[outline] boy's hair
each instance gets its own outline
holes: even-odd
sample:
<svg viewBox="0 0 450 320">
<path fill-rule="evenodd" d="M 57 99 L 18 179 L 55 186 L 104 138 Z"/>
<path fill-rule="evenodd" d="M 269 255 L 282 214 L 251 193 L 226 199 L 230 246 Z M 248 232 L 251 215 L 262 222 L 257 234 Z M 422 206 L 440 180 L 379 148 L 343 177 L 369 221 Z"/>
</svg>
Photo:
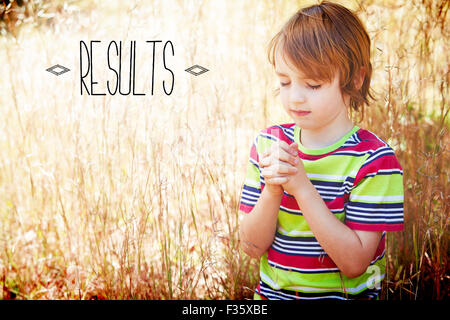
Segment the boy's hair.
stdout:
<svg viewBox="0 0 450 320">
<path fill-rule="evenodd" d="M 355 111 L 361 106 L 368 103 L 369 98 L 373 99 L 370 89 L 370 83 L 372 72 L 372 66 L 370 62 L 370 39 L 363 25 L 357 16 L 350 10 L 338 4 L 324 1 L 317 5 L 313 5 L 302 9 L 295 13 L 270 42 L 268 52 L 269 61 L 275 68 L 275 57 L 277 48 L 280 47 L 281 51 L 296 68 L 304 73 L 307 78 L 324 81 L 332 81 L 335 75 L 338 74 L 342 93 L 350 96 L 350 105 Z M 363 83 L 360 89 L 355 88 L 354 80 L 362 69 L 365 73 Z"/>
</svg>

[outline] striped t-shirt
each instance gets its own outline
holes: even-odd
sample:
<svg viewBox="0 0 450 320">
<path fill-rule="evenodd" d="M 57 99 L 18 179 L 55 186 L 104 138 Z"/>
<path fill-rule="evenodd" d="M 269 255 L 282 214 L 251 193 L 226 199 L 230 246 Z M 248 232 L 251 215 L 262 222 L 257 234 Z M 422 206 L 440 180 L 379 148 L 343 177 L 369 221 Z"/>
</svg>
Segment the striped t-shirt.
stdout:
<svg viewBox="0 0 450 320">
<path fill-rule="evenodd" d="M 375 231 L 393 231 L 403 229 L 403 171 L 391 147 L 377 136 L 369 131 L 355 127 L 335 144 L 321 149 L 309 149 L 302 146 L 299 140 L 300 129 L 296 123 L 273 126 L 261 131 L 251 147 L 249 161 L 240 201 L 240 211 L 246 214 L 250 214 L 258 199 L 265 184 L 259 165 L 259 156 L 275 141 L 282 140 L 290 144 L 297 141 L 299 148 L 298 153 L 303 162 L 307 175 L 332 213 L 350 228 L 357 230 Z M 375 254 L 366 272 L 355 278 L 346 277 L 321 247 L 308 226 L 294 197 L 284 191 L 279 210 L 276 233 L 272 245 L 260 259 L 260 282 L 256 289 L 254 299 L 317 299 L 328 298 L 339 299 L 374 298 L 380 290 L 380 284 L 385 275 L 385 232 L 383 234 Z"/>
</svg>

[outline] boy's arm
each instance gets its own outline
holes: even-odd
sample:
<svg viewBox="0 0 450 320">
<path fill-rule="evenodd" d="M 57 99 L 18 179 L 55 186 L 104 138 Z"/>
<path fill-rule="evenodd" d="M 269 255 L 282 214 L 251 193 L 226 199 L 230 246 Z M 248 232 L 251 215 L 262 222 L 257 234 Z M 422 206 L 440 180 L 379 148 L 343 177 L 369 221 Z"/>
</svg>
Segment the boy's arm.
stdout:
<svg viewBox="0 0 450 320">
<path fill-rule="evenodd" d="M 296 199 L 304 217 L 308 225 L 321 246 L 339 268 L 347 277 L 352 278 L 356 277 L 364 273 L 372 260 L 377 248 L 382 235 L 382 231 L 366 231 L 354 230 L 348 227 L 337 218 L 333 214 L 328 208 L 318 192 L 309 179 L 305 179 L 299 188 L 294 188 L 293 194 Z"/>
<path fill-rule="evenodd" d="M 289 153 L 290 146 L 285 141 L 278 141 L 276 142 L 270 142 L 270 145 L 261 145 L 265 150 L 259 155 L 256 149 L 256 142 L 252 147 L 250 154 L 250 164 L 247 171 L 247 177 L 253 184 L 253 189 L 248 186 L 244 186 L 243 194 L 245 211 L 240 222 L 240 238 L 243 251 L 250 256 L 256 258 L 260 258 L 269 248 L 273 242 L 276 231 L 279 210 L 284 191 L 281 186 L 284 182 L 289 181 L 289 173 L 295 172 L 289 164 L 295 165 L 295 152 Z M 261 176 L 264 177 L 265 185 L 261 190 L 260 186 L 256 188 L 259 183 Z M 256 203 L 252 203 L 256 193 L 259 193 Z M 297 147 L 296 142 L 292 146 Z M 271 173 L 263 173 L 268 170 Z M 249 206 L 253 206 L 249 212 Z M 261 166 L 265 169 L 260 171 Z M 259 161 L 258 165 L 255 164 Z"/>
<path fill-rule="evenodd" d="M 276 230 L 279 209 L 283 193 L 279 194 L 272 193 L 266 188 L 264 188 L 256 204 L 250 213 L 243 214 L 240 223 L 240 238 L 243 251 L 248 255 L 254 258 L 259 258 L 266 252 L 273 242 Z"/>
</svg>

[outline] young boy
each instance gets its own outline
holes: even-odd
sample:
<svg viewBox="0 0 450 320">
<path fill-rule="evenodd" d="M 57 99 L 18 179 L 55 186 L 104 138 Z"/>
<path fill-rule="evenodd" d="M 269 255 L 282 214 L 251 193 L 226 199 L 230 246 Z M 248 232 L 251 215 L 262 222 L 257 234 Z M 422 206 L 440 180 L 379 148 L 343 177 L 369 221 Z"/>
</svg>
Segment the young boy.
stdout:
<svg viewBox="0 0 450 320">
<path fill-rule="evenodd" d="M 353 124 L 349 116 L 349 108 L 357 109 L 368 103 L 372 67 L 370 61 L 370 40 L 361 22 L 351 11 L 340 5 L 326 2 L 299 10 L 272 40 L 269 50 L 269 58 L 280 80 L 280 93 L 282 104 L 294 123 L 273 126 L 261 131 L 251 148 L 247 173 L 241 196 L 240 209 L 243 213 L 240 228 L 242 248 L 248 255 L 260 259 L 260 282 L 256 289 L 254 299 L 376 299 L 385 273 L 385 231 L 401 230 L 403 226 L 403 173 L 392 149 L 376 135 Z"/>
</svg>

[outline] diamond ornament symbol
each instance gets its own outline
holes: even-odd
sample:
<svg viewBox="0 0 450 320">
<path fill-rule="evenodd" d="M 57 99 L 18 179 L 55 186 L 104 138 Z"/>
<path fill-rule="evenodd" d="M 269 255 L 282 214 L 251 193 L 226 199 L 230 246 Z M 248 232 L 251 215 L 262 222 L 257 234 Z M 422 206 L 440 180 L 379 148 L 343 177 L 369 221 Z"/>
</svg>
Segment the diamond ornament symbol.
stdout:
<svg viewBox="0 0 450 320">
<path fill-rule="evenodd" d="M 209 69 L 203 67 L 199 65 L 195 65 L 190 67 L 186 69 L 185 70 L 185 71 L 192 74 L 196 76 L 200 75 L 210 70 L 207 70 Z"/>
<path fill-rule="evenodd" d="M 58 76 L 67 72 L 71 70 L 61 65 L 57 64 L 45 70 L 47 71 L 57 76 Z"/>
</svg>

